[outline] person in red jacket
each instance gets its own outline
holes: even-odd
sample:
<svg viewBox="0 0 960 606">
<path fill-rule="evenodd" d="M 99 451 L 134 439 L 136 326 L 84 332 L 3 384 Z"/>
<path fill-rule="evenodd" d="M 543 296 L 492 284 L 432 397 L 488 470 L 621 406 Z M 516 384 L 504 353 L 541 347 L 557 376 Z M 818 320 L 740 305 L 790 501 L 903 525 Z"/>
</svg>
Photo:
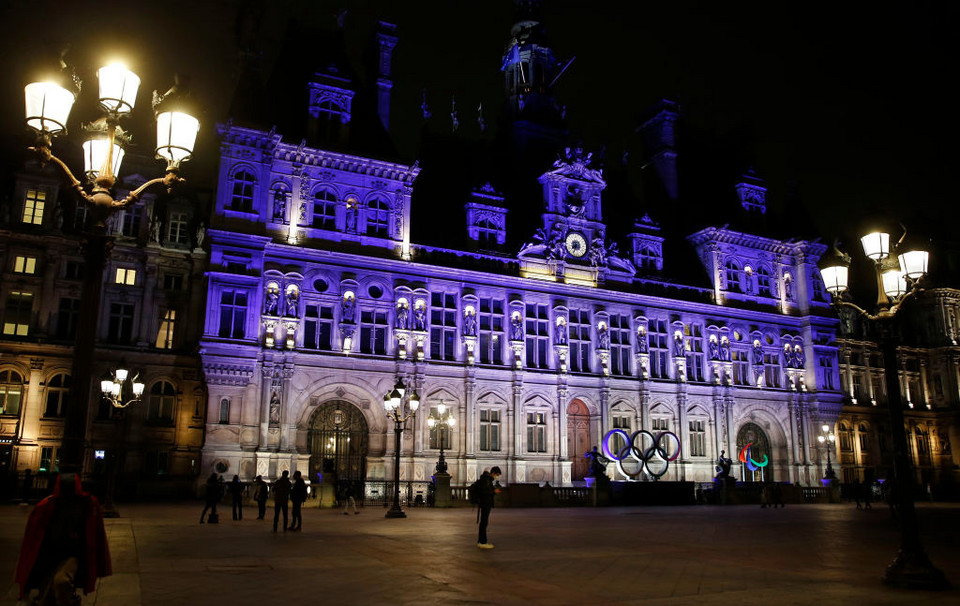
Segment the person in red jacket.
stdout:
<svg viewBox="0 0 960 606">
<path fill-rule="evenodd" d="M 64 605 L 76 603 L 74 591 L 78 587 L 86 594 L 95 590 L 97 579 L 112 574 L 111 563 L 100 504 L 94 496 L 82 490 L 80 479 L 76 474 L 63 474 L 57 478 L 53 494 L 37 504 L 28 519 L 15 574 L 15 582 L 19 584 L 21 601 L 33 588 L 40 591 L 39 603 Z"/>
</svg>

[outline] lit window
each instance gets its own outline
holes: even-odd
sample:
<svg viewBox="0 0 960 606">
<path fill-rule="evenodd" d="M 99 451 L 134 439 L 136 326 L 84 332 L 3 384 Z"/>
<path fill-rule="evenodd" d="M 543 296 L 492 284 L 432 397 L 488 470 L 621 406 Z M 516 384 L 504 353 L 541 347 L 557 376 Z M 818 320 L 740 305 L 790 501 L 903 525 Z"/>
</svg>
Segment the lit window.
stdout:
<svg viewBox="0 0 960 606">
<path fill-rule="evenodd" d="M 15 256 L 14 272 L 32 275 L 36 273 L 36 257 Z"/>
<path fill-rule="evenodd" d="M 17 372 L 10 370 L 0 371 L 0 414 L 5 415 L 14 415 L 19 414 L 23 392 L 23 379 Z"/>
<path fill-rule="evenodd" d="M 115 282 L 116 284 L 127 285 L 135 285 L 136 281 L 136 270 L 127 268 L 117 268 Z"/>
<path fill-rule="evenodd" d="M 26 336 L 29 332 L 29 328 L 33 304 L 33 294 L 28 292 L 12 291 L 8 297 L 5 309 L 3 332 L 4 335 Z"/>
<path fill-rule="evenodd" d="M 43 215 L 46 197 L 46 192 L 40 190 L 28 189 L 26 195 L 22 218 L 22 222 L 27 224 L 38 225 L 42 224 Z"/>
<path fill-rule="evenodd" d="M 173 346 L 174 331 L 176 320 L 176 310 L 171 309 L 166 311 L 165 315 L 161 320 L 155 347 L 162 349 L 171 349 Z"/>
</svg>

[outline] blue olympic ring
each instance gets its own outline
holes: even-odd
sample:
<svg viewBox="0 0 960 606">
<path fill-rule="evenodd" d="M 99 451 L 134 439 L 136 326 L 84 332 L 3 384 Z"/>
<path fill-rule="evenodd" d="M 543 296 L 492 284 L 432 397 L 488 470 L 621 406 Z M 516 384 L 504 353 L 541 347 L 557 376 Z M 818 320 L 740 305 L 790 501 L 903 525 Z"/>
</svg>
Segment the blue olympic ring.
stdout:
<svg viewBox="0 0 960 606">
<path fill-rule="evenodd" d="M 603 449 L 606 457 L 617 462 L 618 470 L 625 476 L 631 479 L 636 479 L 643 471 L 658 479 L 668 472 L 670 462 L 674 461 L 679 457 L 681 448 L 679 438 L 673 432 L 667 431 L 661 432 L 655 435 L 646 430 L 638 430 L 629 435 L 622 429 L 613 429 L 606 434 L 602 443 Z M 637 465 L 633 471 L 624 468 L 624 460 L 628 457 L 632 458 Z M 613 436 L 619 436 L 621 441 L 618 450 L 611 450 L 610 441 Z M 673 448 L 668 451 L 668 445 L 663 444 L 663 439 L 669 436 L 673 441 Z M 636 439 L 641 436 L 639 447 Z M 651 462 L 655 462 L 656 468 L 651 467 Z"/>
</svg>

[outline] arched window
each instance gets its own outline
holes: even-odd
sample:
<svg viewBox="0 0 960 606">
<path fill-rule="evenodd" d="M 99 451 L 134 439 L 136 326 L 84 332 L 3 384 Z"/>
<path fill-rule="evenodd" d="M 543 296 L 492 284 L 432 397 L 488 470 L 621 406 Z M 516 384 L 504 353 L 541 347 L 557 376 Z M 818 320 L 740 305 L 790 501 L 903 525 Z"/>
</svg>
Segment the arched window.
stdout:
<svg viewBox="0 0 960 606">
<path fill-rule="evenodd" d="M 861 452 L 868 451 L 869 449 L 869 430 L 865 423 L 861 423 L 858 427 L 858 432 L 859 444 Z"/>
<path fill-rule="evenodd" d="M 826 290 L 822 278 L 818 272 L 813 272 L 811 276 L 812 294 L 812 300 L 821 302 L 826 301 Z"/>
<path fill-rule="evenodd" d="M 220 400 L 219 411 L 219 424 L 229 424 L 230 402 L 228 398 L 224 398 Z"/>
<path fill-rule="evenodd" d="M 335 193 L 328 189 L 321 189 L 315 193 L 313 210 L 312 227 L 324 229 L 335 229 L 336 225 L 336 212 L 337 198 Z"/>
<path fill-rule="evenodd" d="M 148 406 L 148 421 L 163 423 L 173 423 L 173 418 L 174 408 L 176 400 L 176 391 L 173 385 L 166 381 L 159 381 L 153 385 L 150 391 Z"/>
<path fill-rule="evenodd" d="M 743 273 L 740 265 L 736 260 L 731 260 L 726 263 L 725 270 L 725 274 L 728 291 L 737 292 L 744 292 L 743 285 Z"/>
<path fill-rule="evenodd" d="M 11 370 L 0 371 L 0 415 L 17 415 L 19 412 L 23 394 L 23 381 L 21 375 L 15 371 Z"/>
<path fill-rule="evenodd" d="M 57 374 L 46 383 L 46 405 L 44 415 L 46 417 L 61 417 L 65 416 L 65 405 L 71 384 L 71 377 L 66 374 Z"/>
<path fill-rule="evenodd" d="M 841 451 L 850 451 L 853 449 L 852 442 L 852 433 L 850 428 L 846 424 L 842 423 L 839 426 L 839 438 Z"/>
<path fill-rule="evenodd" d="M 389 236 L 388 226 L 389 216 L 389 206 L 383 200 L 377 199 L 373 199 L 367 205 L 368 210 L 366 220 L 366 234 L 385 238 Z"/>
<path fill-rule="evenodd" d="M 253 175 L 245 170 L 241 170 L 234 174 L 233 179 L 233 184 L 232 195 L 229 209 L 233 211 L 249 213 L 253 212 L 254 189 L 256 181 Z"/>
</svg>

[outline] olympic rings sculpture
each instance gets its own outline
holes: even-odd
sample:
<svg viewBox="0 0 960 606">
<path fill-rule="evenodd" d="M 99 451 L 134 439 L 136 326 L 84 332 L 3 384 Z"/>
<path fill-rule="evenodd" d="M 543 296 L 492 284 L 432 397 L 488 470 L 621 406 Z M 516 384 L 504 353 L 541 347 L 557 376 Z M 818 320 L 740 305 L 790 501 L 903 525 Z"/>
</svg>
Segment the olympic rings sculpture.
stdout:
<svg viewBox="0 0 960 606">
<path fill-rule="evenodd" d="M 678 458 L 681 451 L 680 440 L 674 432 L 664 431 L 655 435 L 647 430 L 638 430 L 629 435 L 622 429 L 613 429 L 605 435 L 602 445 L 606 457 L 616 462 L 618 470 L 625 476 L 634 481 L 644 472 L 658 479 L 667 473 L 670 463 Z M 617 445 L 611 448 L 611 440 L 617 435 Z M 629 467 L 624 466 L 625 459 Z M 639 444 L 636 440 L 640 437 Z"/>
</svg>

